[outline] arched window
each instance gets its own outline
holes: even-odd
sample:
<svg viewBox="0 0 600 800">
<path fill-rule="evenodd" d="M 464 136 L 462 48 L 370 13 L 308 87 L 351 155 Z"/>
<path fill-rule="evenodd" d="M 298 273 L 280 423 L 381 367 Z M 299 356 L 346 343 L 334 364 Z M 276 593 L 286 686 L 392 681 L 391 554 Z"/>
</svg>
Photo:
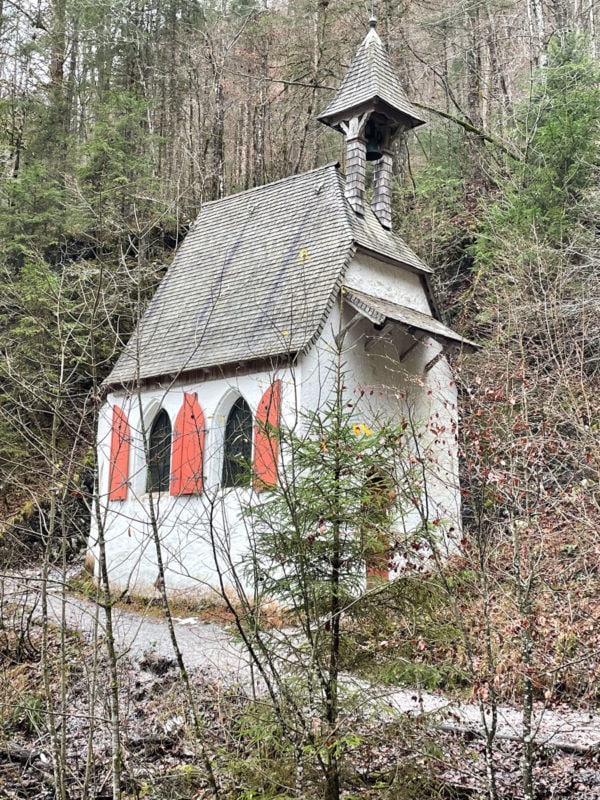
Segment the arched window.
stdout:
<svg viewBox="0 0 600 800">
<path fill-rule="evenodd" d="M 225 430 L 224 455 L 222 481 L 222 485 L 226 487 L 246 486 L 250 484 L 252 448 L 253 422 L 251 410 L 243 398 L 238 397 L 231 409 L 227 418 Z"/>
<path fill-rule="evenodd" d="M 155 493 L 168 492 L 170 487 L 171 459 L 171 425 L 169 417 L 165 410 L 161 410 L 155 418 L 150 429 L 148 449 L 149 453 L 149 460 L 147 476 L 147 491 Z"/>
</svg>

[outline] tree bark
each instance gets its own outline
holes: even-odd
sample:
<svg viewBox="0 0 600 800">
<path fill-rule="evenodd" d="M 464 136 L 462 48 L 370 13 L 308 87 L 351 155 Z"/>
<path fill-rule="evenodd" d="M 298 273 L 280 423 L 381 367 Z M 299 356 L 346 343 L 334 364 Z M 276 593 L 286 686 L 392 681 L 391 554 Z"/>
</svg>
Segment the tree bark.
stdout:
<svg viewBox="0 0 600 800">
<path fill-rule="evenodd" d="M 528 17 L 531 41 L 531 63 L 537 67 L 544 66 L 546 62 L 545 47 L 545 22 L 541 0 L 527 0 L 527 13 Z"/>
<path fill-rule="evenodd" d="M 258 93 L 258 101 L 256 107 L 254 118 L 254 148 L 253 181 L 254 186 L 262 185 L 265 181 L 265 140 L 267 113 L 266 79 L 268 68 L 268 58 L 266 49 L 261 53 L 260 62 L 260 71 Z"/>
</svg>

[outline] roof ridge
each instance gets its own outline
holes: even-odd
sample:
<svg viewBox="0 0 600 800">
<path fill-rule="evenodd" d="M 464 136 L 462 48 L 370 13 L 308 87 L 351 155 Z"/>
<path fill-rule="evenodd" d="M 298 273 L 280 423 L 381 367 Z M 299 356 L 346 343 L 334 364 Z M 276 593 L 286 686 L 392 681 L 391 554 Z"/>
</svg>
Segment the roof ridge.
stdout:
<svg viewBox="0 0 600 800">
<path fill-rule="evenodd" d="M 323 172 L 331 168 L 339 168 L 341 162 L 337 161 L 332 161 L 325 164 L 302 173 L 298 173 L 281 178 L 274 181 L 237 192 L 233 194 L 229 194 L 221 198 L 204 202 L 201 207 L 200 214 L 204 208 L 210 206 L 243 196 L 259 192 L 283 183 L 289 183 L 297 179 L 309 176 L 314 173 Z"/>
</svg>

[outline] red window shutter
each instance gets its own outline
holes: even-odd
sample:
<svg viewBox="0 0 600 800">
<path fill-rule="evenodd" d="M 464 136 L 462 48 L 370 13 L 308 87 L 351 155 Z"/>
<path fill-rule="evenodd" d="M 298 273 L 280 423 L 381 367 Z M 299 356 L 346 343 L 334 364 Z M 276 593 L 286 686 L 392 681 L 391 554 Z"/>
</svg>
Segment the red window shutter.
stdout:
<svg viewBox="0 0 600 800">
<path fill-rule="evenodd" d="M 127 496 L 130 442 L 130 427 L 125 413 L 120 407 L 115 405 L 113 411 L 110 457 L 109 482 L 109 500 L 125 500 Z"/>
<path fill-rule="evenodd" d="M 277 466 L 279 445 L 278 436 L 278 430 L 280 422 L 281 388 L 281 382 L 277 379 L 263 395 L 257 410 L 254 434 L 254 472 L 255 476 L 254 487 L 259 490 L 267 486 L 275 486 L 277 482 Z"/>
<path fill-rule="evenodd" d="M 173 435 L 172 466 L 171 486 L 170 494 L 176 496 L 202 493 L 203 456 L 204 448 L 205 426 L 204 416 L 197 399 L 197 393 L 184 393 L 184 400 L 176 418 Z"/>
</svg>

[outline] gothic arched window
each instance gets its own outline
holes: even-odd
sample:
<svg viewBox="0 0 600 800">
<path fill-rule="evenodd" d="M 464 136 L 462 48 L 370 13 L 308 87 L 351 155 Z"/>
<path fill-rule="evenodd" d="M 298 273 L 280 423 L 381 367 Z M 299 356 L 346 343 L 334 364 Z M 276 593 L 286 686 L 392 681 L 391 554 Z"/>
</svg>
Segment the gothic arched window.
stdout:
<svg viewBox="0 0 600 800">
<path fill-rule="evenodd" d="M 225 429 L 224 456 L 222 480 L 222 485 L 226 487 L 248 486 L 250 482 L 251 472 L 253 421 L 251 410 L 243 398 L 238 397 L 234 403 L 227 418 Z"/>
<path fill-rule="evenodd" d="M 170 487 L 171 463 L 171 444 L 172 432 L 170 419 L 166 411 L 162 409 L 154 419 L 150 430 L 148 446 L 149 460 L 147 476 L 147 491 L 155 493 L 168 492 Z"/>
</svg>

